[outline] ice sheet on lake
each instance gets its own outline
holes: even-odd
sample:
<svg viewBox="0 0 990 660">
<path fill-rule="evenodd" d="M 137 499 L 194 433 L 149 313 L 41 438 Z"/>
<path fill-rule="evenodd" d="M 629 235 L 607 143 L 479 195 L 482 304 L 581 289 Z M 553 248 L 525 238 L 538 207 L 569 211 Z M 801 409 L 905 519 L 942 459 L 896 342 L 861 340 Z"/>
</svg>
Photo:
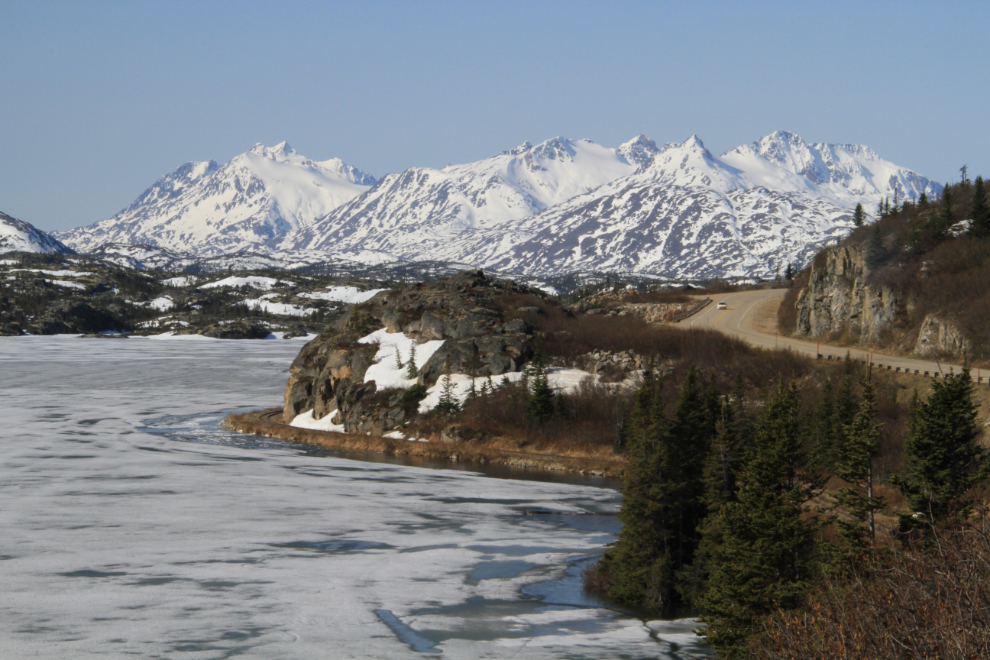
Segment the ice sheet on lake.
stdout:
<svg viewBox="0 0 990 660">
<path fill-rule="evenodd" d="M 118 657 L 389 658 L 422 658 L 412 642 L 451 658 L 655 657 L 666 653 L 639 620 L 599 607 L 570 607 L 522 593 L 565 575 L 578 559 L 599 553 L 615 533 L 616 492 L 592 486 L 496 479 L 465 471 L 438 470 L 314 455 L 314 450 L 219 429 L 224 409 L 277 406 L 298 343 L 278 341 L 156 341 L 136 337 L 120 342 L 92 342 L 70 337 L 0 337 L 0 393 L 5 417 L 0 442 L 0 657 Z M 410 630 L 405 640 L 393 631 Z"/>
</svg>

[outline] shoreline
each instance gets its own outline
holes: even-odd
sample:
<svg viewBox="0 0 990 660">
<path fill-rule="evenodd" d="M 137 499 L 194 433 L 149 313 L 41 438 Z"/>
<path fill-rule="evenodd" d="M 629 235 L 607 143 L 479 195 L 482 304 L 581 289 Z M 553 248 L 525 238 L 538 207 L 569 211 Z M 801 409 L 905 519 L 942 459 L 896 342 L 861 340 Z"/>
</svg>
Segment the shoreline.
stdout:
<svg viewBox="0 0 990 660">
<path fill-rule="evenodd" d="M 467 442 L 457 443 L 419 442 L 375 436 L 332 432 L 294 427 L 274 419 L 281 417 L 282 408 L 271 408 L 230 415 L 220 425 L 236 432 L 254 434 L 289 441 L 318 446 L 334 451 L 377 453 L 389 456 L 408 457 L 524 469 L 536 469 L 557 472 L 564 472 L 593 477 L 621 478 L 627 461 L 618 455 L 609 457 L 586 455 L 565 456 L 556 454 L 505 450 Z"/>
</svg>

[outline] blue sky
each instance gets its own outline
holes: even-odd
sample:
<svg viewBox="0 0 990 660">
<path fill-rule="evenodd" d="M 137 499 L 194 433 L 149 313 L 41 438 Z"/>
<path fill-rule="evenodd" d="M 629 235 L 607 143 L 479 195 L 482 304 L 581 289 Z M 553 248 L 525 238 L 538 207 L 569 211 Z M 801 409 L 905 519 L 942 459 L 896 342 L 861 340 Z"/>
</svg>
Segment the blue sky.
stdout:
<svg viewBox="0 0 990 660">
<path fill-rule="evenodd" d="M 990 88 L 983 73 L 990 56 L 985 4 L 898 2 L 429 2 L 34 2 L 0 0 L 4 37 L 0 41 L 0 210 L 50 231 L 78 226 L 114 215 L 163 174 L 190 160 L 227 160 L 259 142 L 271 145 L 286 139 L 298 152 L 317 160 L 335 157 L 378 176 L 413 166 L 438 166 L 481 159 L 529 140 L 535 143 L 559 135 L 615 146 L 643 132 L 661 144 L 697 134 L 716 155 L 782 128 L 809 140 L 868 144 L 888 160 L 944 182 L 958 178 L 960 165 L 990 176 Z"/>
</svg>

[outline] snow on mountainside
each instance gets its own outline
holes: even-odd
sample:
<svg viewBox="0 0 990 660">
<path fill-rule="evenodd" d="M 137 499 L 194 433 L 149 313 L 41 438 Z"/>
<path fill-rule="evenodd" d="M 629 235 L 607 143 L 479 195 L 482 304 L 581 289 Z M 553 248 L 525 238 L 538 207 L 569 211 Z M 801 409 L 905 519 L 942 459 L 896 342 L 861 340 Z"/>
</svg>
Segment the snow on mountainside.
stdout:
<svg viewBox="0 0 990 660">
<path fill-rule="evenodd" d="M 195 251 L 201 254 L 215 254 L 274 244 L 287 232 L 304 227 L 367 190 L 376 181 L 373 177 L 336 159 L 316 163 L 298 154 L 284 141 L 271 149 L 260 144 L 219 167 L 215 161 L 187 163 L 160 179 L 129 206 L 113 217 L 86 227 L 58 233 L 59 238 L 79 251 L 91 251 L 105 243 L 143 244 L 179 251 Z"/>
<path fill-rule="evenodd" d="M 12 252 L 21 252 L 72 254 L 72 250 L 56 239 L 26 222 L 12 217 L 0 211 L 0 254 Z"/>
<path fill-rule="evenodd" d="M 215 163 L 188 163 L 165 177 L 114 218 L 58 235 L 75 248 L 90 251 L 107 242 L 117 259 L 139 263 L 191 264 L 206 257 L 210 270 L 224 263 L 311 265 L 322 261 L 355 264 L 434 262 L 480 266 L 528 276 L 552 276 L 577 271 L 618 271 L 682 279 L 730 276 L 770 276 L 790 263 L 803 266 L 819 247 L 843 237 L 851 227 L 852 209 L 861 202 L 870 214 L 884 197 L 907 199 L 940 195 L 943 186 L 882 159 L 866 146 L 804 142 L 798 135 L 780 131 L 715 157 L 696 136 L 661 148 L 642 135 L 612 150 L 587 140 L 554 138 L 535 146 L 528 143 L 481 161 L 438 169 L 414 168 L 376 180 L 336 160 L 313 163 L 283 144 L 271 149 L 260 146 L 220 167 Z M 128 255 L 126 245 L 142 243 L 170 253 Z"/>
<path fill-rule="evenodd" d="M 329 249 L 356 248 L 386 251 L 398 257 L 422 259 L 428 254 L 443 253 L 446 242 L 465 233 L 490 228 L 506 222 L 522 219 L 633 172 L 657 153 L 656 145 L 643 135 L 615 149 L 603 147 L 587 140 L 552 139 L 535 146 L 528 143 L 479 162 L 449 166 L 443 169 L 415 168 L 385 177 L 370 191 L 337 209 L 311 226 L 288 235 L 280 246 L 284 249 Z"/>
<path fill-rule="evenodd" d="M 866 199 L 876 204 L 883 197 L 915 200 L 923 193 L 931 195 L 940 193 L 943 187 L 912 171 L 902 168 L 882 159 L 871 148 L 860 145 L 845 145 L 821 143 L 807 144 L 799 136 L 783 131 L 778 131 L 751 144 L 738 147 L 720 156 L 722 162 L 757 176 L 774 176 L 778 168 L 798 175 L 814 186 L 813 190 L 845 204 L 854 206 Z"/>
<path fill-rule="evenodd" d="M 890 165 L 865 148 L 816 145 L 816 153 L 833 153 L 834 170 L 815 170 L 794 157 L 781 158 L 782 151 L 736 149 L 723 158 L 715 158 L 694 135 L 681 144 L 667 144 L 653 160 L 636 172 L 531 217 L 472 234 L 466 234 L 446 245 L 442 257 L 505 271 L 544 276 L 575 271 L 621 271 L 675 278 L 703 278 L 745 276 L 771 276 L 791 263 L 806 264 L 820 247 L 844 236 L 852 226 L 851 210 L 857 201 L 874 202 L 897 185 L 901 198 L 939 194 L 942 187 L 912 172 Z M 772 144 L 771 138 L 787 135 L 789 145 L 804 144 L 794 135 L 777 133 L 756 144 Z M 891 187 L 879 190 L 874 183 L 881 176 Z"/>
</svg>

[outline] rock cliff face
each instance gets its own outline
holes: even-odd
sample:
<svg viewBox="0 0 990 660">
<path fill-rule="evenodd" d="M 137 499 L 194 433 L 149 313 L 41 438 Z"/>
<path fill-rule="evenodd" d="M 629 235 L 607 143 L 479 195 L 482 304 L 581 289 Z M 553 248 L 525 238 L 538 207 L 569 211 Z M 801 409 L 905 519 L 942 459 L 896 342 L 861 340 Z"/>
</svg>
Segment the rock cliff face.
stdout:
<svg viewBox="0 0 990 660">
<path fill-rule="evenodd" d="M 864 263 L 865 245 L 843 245 L 826 249 L 813 264 L 807 286 L 798 294 L 795 336 L 838 340 L 860 345 L 892 348 L 902 353 L 924 357 L 947 356 L 961 358 L 973 348 L 952 318 L 935 310 L 919 310 L 917 302 L 910 299 L 907 295 L 884 286 L 870 283 L 870 270 Z"/>
<path fill-rule="evenodd" d="M 965 338 L 957 326 L 933 314 L 928 314 L 922 323 L 914 349 L 914 353 L 920 356 L 930 357 L 944 355 L 951 355 L 955 357 L 962 357 L 972 353 L 971 342 Z"/>
<path fill-rule="evenodd" d="M 422 364 L 417 364 L 416 385 L 427 388 L 437 382 L 449 358 L 451 372 L 494 376 L 520 370 L 535 350 L 531 326 L 519 316 L 530 313 L 525 305 L 534 298 L 546 298 L 543 292 L 508 281 L 488 279 L 481 271 L 468 271 L 453 277 L 382 292 L 367 302 L 352 307 L 342 319 L 306 345 L 293 363 L 285 393 L 283 419 L 287 424 L 301 413 L 311 410 L 316 421 L 338 410 L 333 423 L 342 424 L 347 432 L 384 432 L 405 421 L 423 396 L 416 386 L 400 390 L 365 378 L 372 365 L 379 346 L 357 341 L 384 327 L 388 333 L 403 333 L 417 343 L 440 340 L 444 343 Z"/>
<path fill-rule="evenodd" d="M 863 246 L 835 246 L 826 250 L 823 264 L 820 256 L 813 265 L 808 284 L 798 297 L 796 336 L 840 338 L 866 345 L 877 345 L 884 331 L 892 328 L 898 313 L 903 309 L 896 293 L 884 286 L 868 284 L 869 268 L 865 265 Z"/>
</svg>

